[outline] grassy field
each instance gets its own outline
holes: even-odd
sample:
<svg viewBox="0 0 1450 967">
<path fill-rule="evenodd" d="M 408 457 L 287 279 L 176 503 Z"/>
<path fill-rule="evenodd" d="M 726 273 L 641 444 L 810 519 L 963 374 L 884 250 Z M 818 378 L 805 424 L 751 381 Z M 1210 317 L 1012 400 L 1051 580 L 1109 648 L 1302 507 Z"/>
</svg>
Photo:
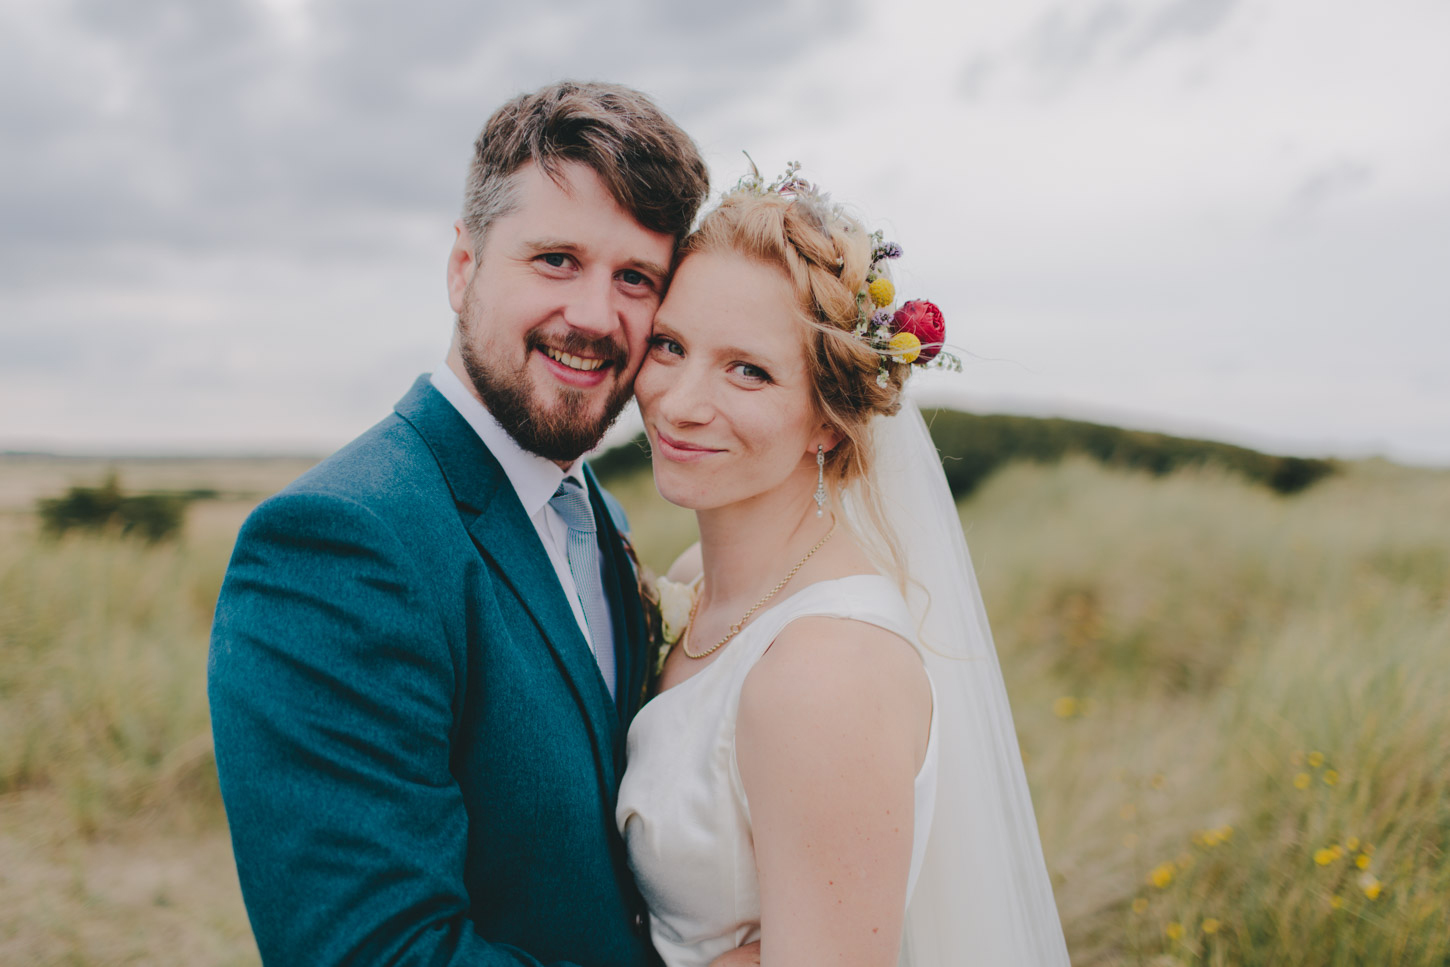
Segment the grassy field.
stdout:
<svg viewBox="0 0 1450 967">
<path fill-rule="evenodd" d="M 1363 462 L 1289 499 L 1212 470 L 1181 471 L 1157 479 L 1074 460 L 1051 466 L 1013 465 L 991 477 L 961 508 L 994 627 L 1075 964 L 1446 965 L 1450 957 L 1450 569 L 1450 473 Z M 105 468 L 5 456 L 0 472 L 0 964 L 256 964 L 215 787 L 204 694 L 205 653 L 211 610 L 235 531 L 254 497 L 285 483 L 306 461 L 119 464 L 123 486 L 221 490 L 235 499 L 193 503 L 183 539 L 155 546 L 109 538 L 43 539 L 27 510 L 35 497 L 99 479 Z M 644 560 L 659 569 L 693 537 L 690 516 L 658 503 L 646 478 L 619 484 Z"/>
</svg>

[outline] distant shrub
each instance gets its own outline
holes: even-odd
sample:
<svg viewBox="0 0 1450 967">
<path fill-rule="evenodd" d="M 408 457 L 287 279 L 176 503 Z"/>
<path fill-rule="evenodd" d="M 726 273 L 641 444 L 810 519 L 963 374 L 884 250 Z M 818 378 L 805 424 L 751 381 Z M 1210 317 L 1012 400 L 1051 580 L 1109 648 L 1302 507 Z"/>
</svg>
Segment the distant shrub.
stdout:
<svg viewBox="0 0 1450 967">
<path fill-rule="evenodd" d="M 93 531 L 110 531 L 124 535 L 137 536 L 153 542 L 178 536 L 182 527 L 188 495 L 156 493 L 128 495 L 122 492 L 117 475 L 113 472 L 100 487 L 72 486 L 64 496 L 57 498 L 44 498 L 38 501 L 38 514 L 47 533 L 58 536 L 74 529 Z"/>
<path fill-rule="evenodd" d="M 995 470 L 1012 459 L 1051 463 L 1071 454 L 1085 454 L 1106 465 L 1162 475 L 1184 467 L 1209 465 L 1224 468 L 1285 495 L 1300 492 L 1336 470 L 1332 461 L 1276 456 L 1224 443 L 1126 429 L 1067 419 L 973 414 L 941 409 L 924 413 L 944 462 L 944 467 L 953 495 L 960 498 L 970 493 Z"/>
<path fill-rule="evenodd" d="M 601 485 L 608 488 L 620 481 L 642 471 L 648 471 L 650 467 L 650 456 L 648 443 L 645 434 L 641 433 L 628 442 L 612 447 L 589 459 L 589 465 Z"/>
<path fill-rule="evenodd" d="M 1070 454 L 1085 454 L 1104 464 L 1162 475 L 1184 467 L 1209 465 L 1223 468 L 1285 495 L 1300 492 L 1335 471 L 1335 464 L 1326 460 L 1276 456 L 1229 444 L 1127 429 L 1067 419 L 973 414 L 939 408 L 923 413 L 942 457 L 950 489 L 957 499 L 968 495 L 998 468 L 1015 459 L 1051 464 Z M 589 461 L 596 475 L 606 487 L 649 467 L 649 450 L 643 433 L 630 442 L 608 450 Z"/>
</svg>

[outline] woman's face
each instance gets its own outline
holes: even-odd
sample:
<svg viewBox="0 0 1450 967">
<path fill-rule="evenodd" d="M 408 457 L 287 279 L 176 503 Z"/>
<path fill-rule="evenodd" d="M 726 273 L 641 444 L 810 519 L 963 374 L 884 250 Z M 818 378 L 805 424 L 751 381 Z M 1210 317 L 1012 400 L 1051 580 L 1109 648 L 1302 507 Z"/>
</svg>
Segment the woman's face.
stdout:
<svg viewBox="0 0 1450 967">
<path fill-rule="evenodd" d="M 815 485 L 817 444 L 830 448 L 838 441 L 815 412 L 805 359 L 804 332 L 791 286 L 783 272 L 732 253 L 700 253 L 689 256 L 675 274 L 655 321 L 647 355 L 634 386 L 653 454 L 654 479 L 661 494 L 672 503 L 697 510 L 719 508 L 785 487 L 802 489 L 806 503 Z"/>
</svg>

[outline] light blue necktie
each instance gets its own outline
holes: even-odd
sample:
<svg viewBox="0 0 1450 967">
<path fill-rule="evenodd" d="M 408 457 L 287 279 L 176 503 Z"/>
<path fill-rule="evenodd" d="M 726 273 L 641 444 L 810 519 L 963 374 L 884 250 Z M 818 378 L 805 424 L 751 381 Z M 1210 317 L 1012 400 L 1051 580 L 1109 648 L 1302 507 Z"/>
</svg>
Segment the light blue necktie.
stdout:
<svg viewBox="0 0 1450 967">
<path fill-rule="evenodd" d="M 611 698 L 615 692 L 615 661 L 612 630 L 607 604 L 604 596 L 598 559 L 595 521 L 586 491 L 573 479 L 565 478 L 549 502 L 567 525 L 567 559 L 594 648 L 595 656 Z"/>
</svg>

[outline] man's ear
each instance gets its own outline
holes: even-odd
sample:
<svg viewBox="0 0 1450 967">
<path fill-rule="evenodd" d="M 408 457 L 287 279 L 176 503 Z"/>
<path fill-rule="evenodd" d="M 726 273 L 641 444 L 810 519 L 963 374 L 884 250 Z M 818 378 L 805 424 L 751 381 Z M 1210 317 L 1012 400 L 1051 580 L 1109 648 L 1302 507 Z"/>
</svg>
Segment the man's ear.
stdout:
<svg viewBox="0 0 1450 967">
<path fill-rule="evenodd" d="M 477 269 L 472 237 L 461 220 L 454 221 L 455 241 L 448 257 L 446 278 L 450 304 L 455 313 L 462 313 L 465 293 Z"/>
</svg>

